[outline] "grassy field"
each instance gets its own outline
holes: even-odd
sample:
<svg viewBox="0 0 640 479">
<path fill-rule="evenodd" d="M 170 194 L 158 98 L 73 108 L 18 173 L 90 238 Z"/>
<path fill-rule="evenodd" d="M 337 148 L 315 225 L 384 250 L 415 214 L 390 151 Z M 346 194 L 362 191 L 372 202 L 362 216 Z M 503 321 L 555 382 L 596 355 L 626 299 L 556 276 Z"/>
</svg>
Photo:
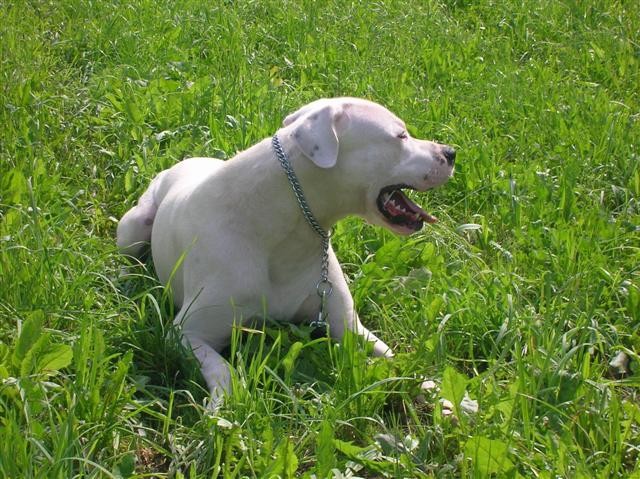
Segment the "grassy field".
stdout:
<svg viewBox="0 0 640 479">
<path fill-rule="evenodd" d="M 640 477 L 640 7 L 629 1 L 406 1 L 372 2 L 149 0 L 9 0 L 0 2 L 0 478 L 136 477 L 477 477 L 587 478 Z M 308 328 L 274 327 L 261 332 L 238 332 L 228 356 L 238 372 L 235 393 L 215 415 L 203 409 L 206 394 L 194 360 L 186 357 L 171 326 L 173 310 L 149 263 L 122 278 L 123 259 L 115 252 L 115 223 L 159 171 L 190 155 L 227 157 L 274 132 L 285 115 L 313 98 L 340 95 L 361 96 L 383 103 L 407 121 L 413 134 L 457 146 L 457 174 L 447 185 L 420 198 L 441 222 L 405 240 L 351 218 L 338 224 L 332 241 L 346 272 L 362 319 L 399 353 L 393 362 L 371 359 L 354 339 L 342 345 L 310 339 Z M 440 389 L 423 402 L 416 399 L 418 377 L 434 378 Z M 620 377 L 608 364 L 621 351 L 629 358 L 631 371 Z M 454 402 L 457 421 L 442 415 L 441 399 Z"/>
</svg>

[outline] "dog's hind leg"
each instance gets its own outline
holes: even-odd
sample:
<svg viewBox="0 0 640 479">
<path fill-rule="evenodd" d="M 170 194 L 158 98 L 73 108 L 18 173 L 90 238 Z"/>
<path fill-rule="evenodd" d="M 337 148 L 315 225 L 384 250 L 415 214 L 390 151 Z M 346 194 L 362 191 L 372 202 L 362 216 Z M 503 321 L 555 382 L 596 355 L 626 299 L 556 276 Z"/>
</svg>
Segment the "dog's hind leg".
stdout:
<svg viewBox="0 0 640 479">
<path fill-rule="evenodd" d="M 201 371 L 209 389 L 210 393 L 210 401 L 209 408 L 215 410 L 221 405 L 224 395 L 230 393 L 231 381 L 230 366 L 224 358 L 208 344 L 203 340 L 195 336 L 184 334 L 183 341 L 189 345 L 200 364 Z"/>
<path fill-rule="evenodd" d="M 160 173 L 152 182 L 148 189 L 143 194 L 139 199 L 137 205 L 133 207 L 120 219 L 117 229 L 117 245 L 121 253 L 127 255 L 140 258 L 149 244 L 154 221 L 158 206 L 155 196 L 155 192 L 158 187 L 162 173 Z"/>
</svg>

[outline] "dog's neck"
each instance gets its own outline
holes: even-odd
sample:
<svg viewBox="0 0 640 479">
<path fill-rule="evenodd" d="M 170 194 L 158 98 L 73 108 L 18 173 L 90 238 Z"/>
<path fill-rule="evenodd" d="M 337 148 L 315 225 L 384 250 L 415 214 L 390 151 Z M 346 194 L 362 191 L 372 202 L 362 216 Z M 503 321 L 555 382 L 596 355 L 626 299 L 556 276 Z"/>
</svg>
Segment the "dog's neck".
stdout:
<svg viewBox="0 0 640 479">
<path fill-rule="evenodd" d="M 364 215 L 364 192 L 354 185 L 349 185 L 348 179 L 344 178 L 344 174 L 338 167 L 326 168 L 321 168 L 311 162 L 288 136 L 280 133 L 279 137 L 283 149 L 286 153 L 303 191 L 307 204 L 324 230 L 328 231 L 337 221 L 351 215 Z M 286 174 L 282 168 L 280 174 L 286 178 Z M 278 162 L 273 153 L 274 161 Z"/>
<path fill-rule="evenodd" d="M 283 149 L 277 134 L 272 137 L 272 146 L 275 154 L 286 175 L 299 206 L 302 214 L 307 222 L 323 241 L 326 249 L 328 244 L 329 232 L 319 224 L 308 203 L 301 185 L 286 153 Z"/>
<path fill-rule="evenodd" d="M 252 211 L 251 220 L 254 224 L 258 223 L 261 228 L 279 231 L 285 234 L 304 235 L 309 241 L 319 236 L 307 223 L 302 214 L 286 175 L 275 154 L 269 137 L 238 154 L 225 165 L 224 171 L 218 174 L 226 177 L 225 181 L 234 182 L 235 178 L 242 177 L 247 179 L 243 186 L 249 194 L 242 200 L 247 204 L 238 205 L 240 209 Z M 306 200 L 317 221 L 325 231 L 329 231 L 338 220 L 350 215 L 364 215 L 364 193 L 344 178 L 337 167 L 324 169 L 312 163 L 286 134 L 280 134 L 281 143 L 304 192 Z M 274 204 L 280 205 L 276 216 L 270 211 Z M 261 158 L 257 163 L 254 158 Z"/>
</svg>

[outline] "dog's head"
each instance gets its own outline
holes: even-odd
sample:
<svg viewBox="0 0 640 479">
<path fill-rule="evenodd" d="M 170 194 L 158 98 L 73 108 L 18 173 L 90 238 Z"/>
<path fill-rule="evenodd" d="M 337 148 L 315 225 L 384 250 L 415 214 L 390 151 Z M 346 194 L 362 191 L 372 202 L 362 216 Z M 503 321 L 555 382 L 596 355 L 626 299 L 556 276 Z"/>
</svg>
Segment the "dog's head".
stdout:
<svg viewBox="0 0 640 479">
<path fill-rule="evenodd" d="M 315 101 L 286 117 L 284 123 L 287 133 L 305 156 L 319 168 L 335 170 L 340 176 L 342 187 L 353 188 L 359 193 L 363 203 L 358 211 L 370 222 L 386 227 L 400 234 L 410 234 L 422 228 L 424 222 L 433 223 L 436 219 L 409 199 L 402 191 L 408 189 L 423 191 L 436 187 L 446 182 L 454 172 L 455 150 L 449 146 L 413 138 L 409 135 L 405 123 L 384 107 L 366 100 L 351 98 L 336 98 Z"/>
</svg>

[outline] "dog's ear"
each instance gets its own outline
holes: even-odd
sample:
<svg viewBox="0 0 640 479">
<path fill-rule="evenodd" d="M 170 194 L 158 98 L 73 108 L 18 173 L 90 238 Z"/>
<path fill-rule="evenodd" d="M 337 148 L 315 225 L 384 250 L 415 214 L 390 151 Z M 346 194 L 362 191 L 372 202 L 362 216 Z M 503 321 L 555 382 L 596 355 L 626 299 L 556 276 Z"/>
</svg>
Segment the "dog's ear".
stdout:
<svg viewBox="0 0 640 479">
<path fill-rule="evenodd" d="M 288 115 L 287 115 L 283 121 L 282 126 L 285 127 L 289 125 L 299 118 L 306 112 L 308 111 L 308 105 L 307 105 Z"/>
<path fill-rule="evenodd" d="M 326 105 L 321 107 L 307 110 L 304 108 L 288 116 L 284 121 L 284 126 L 293 124 L 290 135 L 303 154 L 319 167 L 324 168 L 333 167 L 337 161 L 339 141 L 336 129 L 338 124 L 342 125 L 345 121 L 346 115 L 342 108 L 336 105 Z"/>
</svg>

